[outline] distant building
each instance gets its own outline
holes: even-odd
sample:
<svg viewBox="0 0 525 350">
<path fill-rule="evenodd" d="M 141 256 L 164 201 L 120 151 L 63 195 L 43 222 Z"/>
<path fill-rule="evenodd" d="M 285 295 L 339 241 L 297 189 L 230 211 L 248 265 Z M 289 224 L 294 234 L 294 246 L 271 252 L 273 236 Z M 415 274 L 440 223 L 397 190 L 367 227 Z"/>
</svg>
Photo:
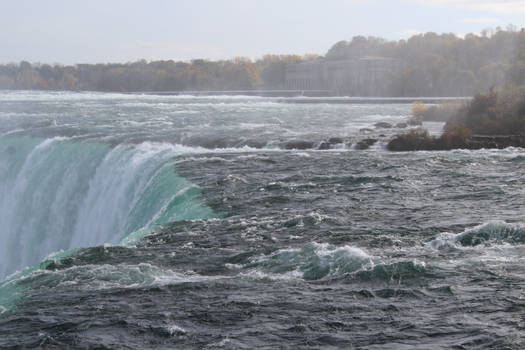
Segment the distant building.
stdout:
<svg viewBox="0 0 525 350">
<path fill-rule="evenodd" d="M 325 59 L 316 59 L 316 60 L 304 62 L 296 64 L 290 64 L 286 66 L 285 75 L 287 89 L 296 90 L 321 90 L 325 89 Z"/>
<path fill-rule="evenodd" d="M 392 81 L 392 77 L 398 74 L 401 69 L 400 60 L 384 57 L 363 56 L 365 57 L 351 58 L 343 60 L 334 60 L 320 59 L 286 66 L 286 88 L 293 90 L 329 90 L 338 95 L 361 96 L 382 96 L 388 93 L 388 84 Z"/>
</svg>

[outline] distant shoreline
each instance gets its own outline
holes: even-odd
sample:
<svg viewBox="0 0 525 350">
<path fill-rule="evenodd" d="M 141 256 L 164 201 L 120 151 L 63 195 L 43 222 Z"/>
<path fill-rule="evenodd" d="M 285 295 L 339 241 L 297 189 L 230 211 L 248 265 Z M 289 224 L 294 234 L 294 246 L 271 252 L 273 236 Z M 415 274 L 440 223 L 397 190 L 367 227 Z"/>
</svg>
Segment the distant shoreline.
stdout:
<svg viewBox="0 0 525 350">
<path fill-rule="evenodd" d="M 298 90 L 201 90 L 203 91 L 195 90 L 190 91 L 141 91 L 121 92 L 125 94 L 142 94 L 149 95 L 172 96 L 186 95 L 193 96 L 243 96 L 266 97 L 298 97 L 302 96 L 309 97 L 336 97 L 332 91 L 324 90 L 304 90 L 306 91 Z"/>
<path fill-rule="evenodd" d="M 409 104 L 417 101 L 430 104 L 434 104 L 446 102 L 462 102 L 470 100 L 472 97 L 464 96 L 466 97 L 364 97 L 360 96 L 350 97 L 342 97 L 335 94 L 332 91 L 322 90 L 235 90 L 233 91 L 155 91 L 133 92 L 125 92 L 125 94 L 138 94 L 168 96 L 181 96 L 185 95 L 194 96 L 243 96 L 266 97 L 272 97 L 281 98 L 276 101 L 283 103 L 290 103 L 313 104 L 317 103 L 336 104 Z"/>
<path fill-rule="evenodd" d="M 237 96 L 260 97 L 276 98 L 276 102 L 283 103 L 312 104 L 317 104 L 321 103 L 326 104 L 410 104 L 416 102 L 421 102 L 427 104 L 438 104 L 448 102 L 466 102 L 473 98 L 468 96 L 460 97 L 395 97 L 391 96 L 387 97 L 347 96 L 342 97 L 335 94 L 331 91 L 323 90 L 245 90 L 208 91 L 206 90 L 200 91 L 113 91 L 91 90 L 54 90 L 32 89 L 0 89 L 0 91 L 34 91 L 45 92 L 98 93 L 112 93 L 130 95 L 172 96 L 192 96 L 196 97 L 227 96 Z"/>
</svg>

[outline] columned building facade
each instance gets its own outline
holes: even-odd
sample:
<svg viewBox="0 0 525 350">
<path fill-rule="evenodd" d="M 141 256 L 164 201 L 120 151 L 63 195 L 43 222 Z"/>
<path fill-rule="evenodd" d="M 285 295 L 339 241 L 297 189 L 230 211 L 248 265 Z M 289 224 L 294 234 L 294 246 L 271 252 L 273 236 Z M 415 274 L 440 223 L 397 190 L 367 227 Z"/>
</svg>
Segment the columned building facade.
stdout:
<svg viewBox="0 0 525 350">
<path fill-rule="evenodd" d="M 329 90 L 338 95 L 359 96 L 383 96 L 388 93 L 388 84 L 392 81 L 392 77 L 400 73 L 401 67 L 398 60 L 385 57 L 378 57 L 366 56 L 362 57 L 342 60 L 332 60 L 320 59 L 286 66 L 286 88 L 293 90 Z"/>
</svg>

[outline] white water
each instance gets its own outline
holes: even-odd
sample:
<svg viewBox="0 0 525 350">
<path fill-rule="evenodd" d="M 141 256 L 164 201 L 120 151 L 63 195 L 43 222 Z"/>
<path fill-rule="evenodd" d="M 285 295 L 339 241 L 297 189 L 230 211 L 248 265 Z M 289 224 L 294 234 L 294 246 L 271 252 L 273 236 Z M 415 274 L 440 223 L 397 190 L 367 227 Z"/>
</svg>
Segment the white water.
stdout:
<svg viewBox="0 0 525 350">
<path fill-rule="evenodd" d="M 91 93 L 14 91 L 0 91 L 0 281 L 12 272 L 37 263 L 53 252 L 108 243 L 113 244 L 138 238 L 153 226 L 175 220 L 207 217 L 215 215 L 195 199 L 199 190 L 173 172 L 177 162 L 172 158 L 183 153 L 234 152 L 252 152 L 254 147 L 265 147 L 264 152 L 278 151 L 282 144 L 292 140 L 312 140 L 316 145 L 332 137 L 341 137 L 353 142 L 368 135 L 360 135 L 360 127 L 372 127 L 376 121 L 398 122 L 408 118 L 410 106 L 328 105 L 312 106 L 276 103 L 274 99 L 254 97 L 224 97 L 162 96 Z M 308 152 L 296 152 L 297 156 L 309 156 Z"/>
<path fill-rule="evenodd" d="M 79 247 L 85 247 L 108 243 L 116 244 L 128 235 L 136 231 L 178 219 L 190 219 L 208 217 L 213 215 L 210 209 L 200 205 L 194 198 L 198 193 L 189 190 L 196 187 L 174 173 L 173 157 L 181 153 L 177 147 L 167 144 L 146 142 L 136 145 L 120 145 L 113 148 L 103 144 L 74 142 L 64 137 L 44 139 L 0 137 L 0 205 L 0 280 L 9 274 L 26 266 L 36 264 L 52 252 Z M 186 198 L 183 207 L 170 204 L 179 196 Z"/>
</svg>

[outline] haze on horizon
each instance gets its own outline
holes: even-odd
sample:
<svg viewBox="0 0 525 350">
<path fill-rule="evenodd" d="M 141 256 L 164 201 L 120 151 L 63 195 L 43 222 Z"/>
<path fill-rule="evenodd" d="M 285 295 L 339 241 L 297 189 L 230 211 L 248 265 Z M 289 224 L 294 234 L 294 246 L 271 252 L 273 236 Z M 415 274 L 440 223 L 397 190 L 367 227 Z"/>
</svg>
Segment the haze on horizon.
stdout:
<svg viewBox="0 0 525 350">
<path fill-rule="evenodd" d="M 397 1 L 375 0 L 332 0 L 321 4 L 313 0 L 264 0 L 224 0 L 220 1 L 194 0 L 153 0 L 146 2 L 136 0 L 94 1 L 80 3 L 63 0 L 35 1 L 27 0 L 3 0 L 0 9 L 0 63 L 18 62 L 23 60 L 33 62 L 70 64 L 79 63 L 129 62 L 141 59 L 152 60 L 228 59 L 237 56 L 256 58 L 268 53 L 285 54 L 325 53 L 335 42 L 351 39 L 355 35 L 377 36 L 392 40 L 404 39 L 421 32 L 454 33 L 461 36 L 467 33 L 480 33 L 484 28 L 506 27 L 509 23 L 521 27 L 525 26 L 525 1 L 503 0 L 405 0 Z"/>
</svg>

